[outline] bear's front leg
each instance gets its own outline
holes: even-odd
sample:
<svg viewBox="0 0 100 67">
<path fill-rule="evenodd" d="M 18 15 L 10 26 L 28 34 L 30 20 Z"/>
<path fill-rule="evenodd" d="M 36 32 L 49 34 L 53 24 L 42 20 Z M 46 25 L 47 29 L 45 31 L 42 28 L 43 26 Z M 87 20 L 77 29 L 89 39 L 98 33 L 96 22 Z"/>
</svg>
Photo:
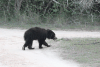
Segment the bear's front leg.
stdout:
<svg viewBox="0 0 100 67">
<path fill-rule="evenodd" d="M 46 41 L 45 40 L 43 44 L 48 47 L 50 47 L 52 45 L 48 45 Z"/>
</svg>

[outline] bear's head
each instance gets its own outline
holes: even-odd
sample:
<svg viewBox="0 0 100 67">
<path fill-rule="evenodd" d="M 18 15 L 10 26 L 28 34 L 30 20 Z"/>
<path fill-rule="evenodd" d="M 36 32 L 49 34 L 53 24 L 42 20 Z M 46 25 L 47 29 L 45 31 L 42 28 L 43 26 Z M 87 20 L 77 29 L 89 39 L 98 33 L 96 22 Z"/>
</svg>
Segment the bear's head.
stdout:
<svg viewBox="0 0 100 67">
<path fill-rule="evenodd" d="M 57 38 L 55 34 L 52 30 L 47 29 L 47 38 L 50 39 L 56 40 Z"/>
</svg>

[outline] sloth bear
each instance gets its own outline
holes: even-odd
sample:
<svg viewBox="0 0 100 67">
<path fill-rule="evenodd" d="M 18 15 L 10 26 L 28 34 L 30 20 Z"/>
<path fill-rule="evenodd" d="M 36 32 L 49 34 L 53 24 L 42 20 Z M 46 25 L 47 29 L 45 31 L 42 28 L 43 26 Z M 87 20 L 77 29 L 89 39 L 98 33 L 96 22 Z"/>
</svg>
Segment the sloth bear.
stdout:
<svg viewBox="0 0 100 67">
<path fill-rule="evenodd" d="M 38 40 L 39 44 L 39 48 L 42 49 L 42 47 L 43 49 L 42 44 L 48 47 L 49 47 L 51 46 L 47 44 L 45 40 L 47 39 L 45 38 L 56 40 L 57 38 L 55 34 L 52 30 L 48 29 L 47 30 L 39 27 L 34 27 L 29 29 L 25 32 L 24 37 L 25 43 L 22 48 L 22 50 L 25 50 L 25 47 L 29 46 L 27 47 L 30 49 L 35 49 L 33 48 L 32 48 L 32 44 L 33 40 Z"/>
</svg>

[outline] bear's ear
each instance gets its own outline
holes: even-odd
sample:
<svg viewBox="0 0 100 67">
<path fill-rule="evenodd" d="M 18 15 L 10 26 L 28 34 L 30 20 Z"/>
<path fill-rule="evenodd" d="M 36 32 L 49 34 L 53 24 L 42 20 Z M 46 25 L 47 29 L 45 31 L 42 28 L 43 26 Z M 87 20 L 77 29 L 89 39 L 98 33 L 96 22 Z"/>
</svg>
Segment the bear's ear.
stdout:
<svg viewBox="0 0 100 67">
<path fill-rule="evenodd" d="M 48 29 L 47 28 L 47 32 L 50 32 L 52 30 Z"/>
<path fill-rule="evenodd" d="M 47 34 L 50 34 L 48 35 L 52 34 L 52 31 L 50 29 L 47 29 Z"/>
<path fill-rule="evenodd" d="M 51 30 L 49 29 L 47 29 L 47 38 L 50 39 L 51 37 Z"/>
</svg>

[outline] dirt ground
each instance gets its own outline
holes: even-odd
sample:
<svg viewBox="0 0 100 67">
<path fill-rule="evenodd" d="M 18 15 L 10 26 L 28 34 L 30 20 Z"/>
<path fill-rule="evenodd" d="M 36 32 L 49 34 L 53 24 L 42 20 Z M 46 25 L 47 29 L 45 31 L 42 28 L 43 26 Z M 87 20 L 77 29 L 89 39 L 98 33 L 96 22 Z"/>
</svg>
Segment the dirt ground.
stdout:
<svg viewBox="0 0 100 67">
<path fill-rule="evenodd" d="M 81 67 L 81 64 L 79 64 L 76 62 L 72 60 L 62 60 L 61 57 L 60 58 L 57 54 L 59 53 L 56 53 L 49 49 L 51 47 L 47 48 L 47 47 L 43 49 L 38 49 L 38 43 L 37 41 L 33 42 L 34 45 L 32 46 L 36 48 L 34 50 L 30 50 L 26 49 L 24 52 L 22 49 L 22 47 L 24 43 L 23 35 L 24 35 L 25 30 L 13 29 L 4 29 L 0 28 L 0 67 Z M 58 39 L 63 38 L 82 38 L 87 37 L 100 38 L 100 32 L 96 32 L 82 31 L 54 31 L 56 34 L 58 38 Z"/>
</svg>

